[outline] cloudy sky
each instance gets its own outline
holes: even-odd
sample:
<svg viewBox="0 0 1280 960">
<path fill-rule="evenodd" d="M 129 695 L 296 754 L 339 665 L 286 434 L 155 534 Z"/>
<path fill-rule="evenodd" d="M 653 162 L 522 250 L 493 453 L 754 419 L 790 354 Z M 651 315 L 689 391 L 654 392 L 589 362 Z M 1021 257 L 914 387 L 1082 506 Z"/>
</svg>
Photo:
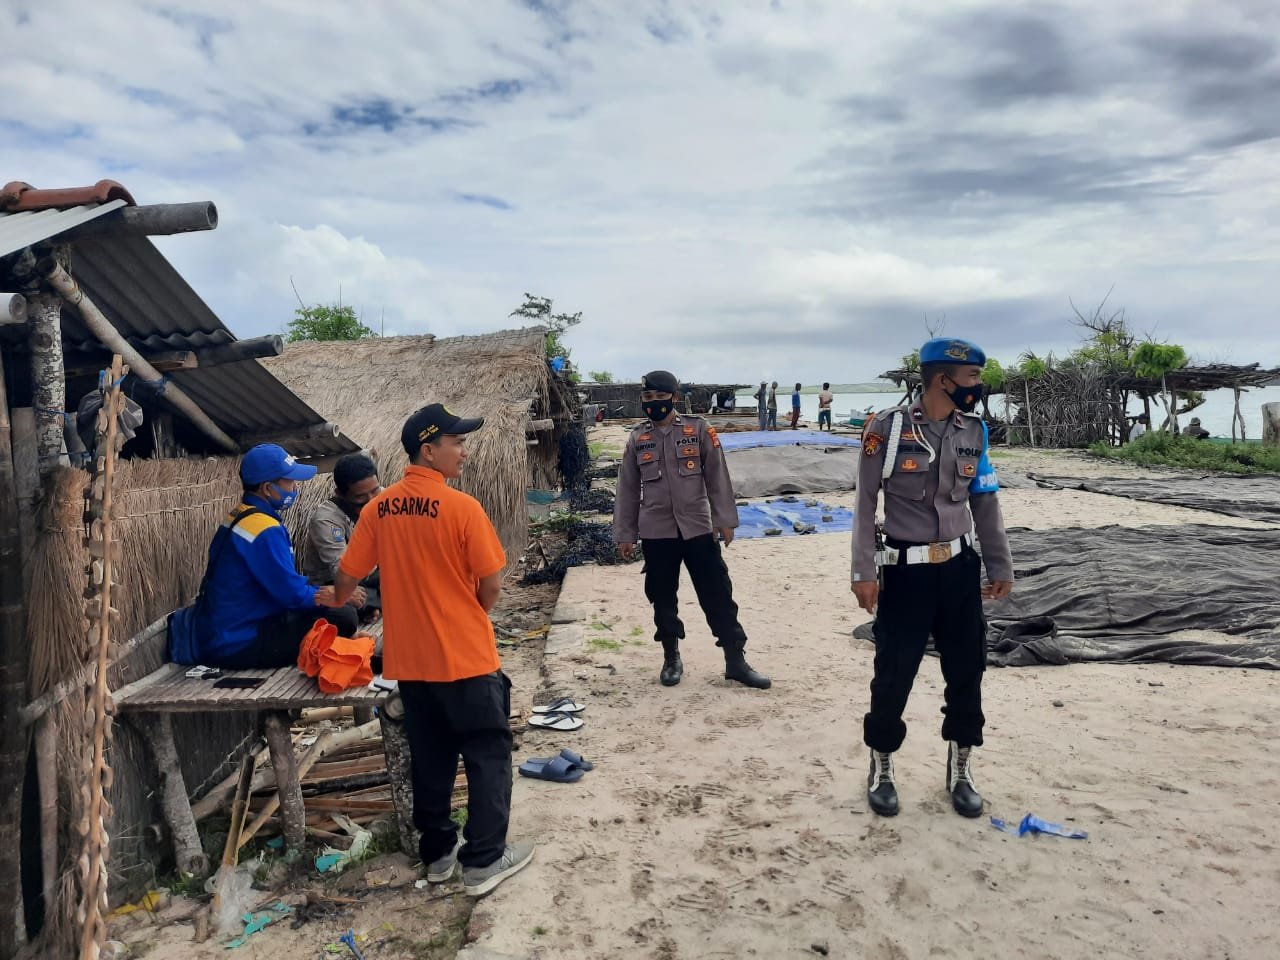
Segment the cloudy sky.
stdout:
<svg viewBox="0 0 1280 960">
<path fill-rule="evenodd" d="M 468 334 L 501 328 L 527 290 L 585 318 L 568 339 L 579 366 L 631 377 L 658 366 L 698 380 L 869 380 L 926 336 L 926 322 L 982 343 L 996 357 L 1071 347 L 1070 301 L 1091 308 L 1109 291 L 1137 331 L 1184 344 L 1198 360 L 1280 363 L 1280 49 L 1280 5 L 1272 0 L 1040 2 L 728 2 L 423 0 L 202 2 L 5 0 L 0 17 L 7 50 L 0 82 L 0 174 L 50 188 L 117 178 L 143 203 L 213 199 L 222 219 L 216 232 L 158 240 L 164 251 L 239 337 L 281 330 L 296 304 L 289 278 L 308 302 L 343 299 L 388 333 Z"/>
</svg>

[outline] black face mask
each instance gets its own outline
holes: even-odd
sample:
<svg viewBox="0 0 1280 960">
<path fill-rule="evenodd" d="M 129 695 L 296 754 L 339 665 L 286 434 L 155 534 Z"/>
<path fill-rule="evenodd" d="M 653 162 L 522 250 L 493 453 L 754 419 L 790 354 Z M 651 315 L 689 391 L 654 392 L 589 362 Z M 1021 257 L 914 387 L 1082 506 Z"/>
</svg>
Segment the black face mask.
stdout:
<svg viewBox="0 0 1280 960">
<path fill-rule="evenodd" d="M 963 387 L 955 385 L 953 380 L 953 389 L 946 394 L 962 413 L 970 413 L 975 409 L 985 392 L 985 386 L 981 384 L 970 387 Z"/>
<path fill-rule="evenodd" d="M 672 412 L 674 400 L 671 398 L 666 399 L 662 399 L 642 401 L 642 408 L 647 418 L 651 421 L 655 423 L 662 421 Z"/>
</svg>

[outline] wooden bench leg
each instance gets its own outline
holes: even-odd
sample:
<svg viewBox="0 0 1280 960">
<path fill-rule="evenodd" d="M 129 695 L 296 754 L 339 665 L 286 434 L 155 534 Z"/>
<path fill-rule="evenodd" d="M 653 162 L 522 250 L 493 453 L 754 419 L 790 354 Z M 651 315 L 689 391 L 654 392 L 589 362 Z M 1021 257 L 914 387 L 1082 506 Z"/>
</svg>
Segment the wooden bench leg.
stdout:
<svg viewBox="0 0 1280 960">
<path fill-rule="evenodd" d="M 301 854 L 305 849 L 305 809 L 293 751 L 288 713 L 270 712 L 264 718 L 265 736 L 268 744 L 280 802 L 280 812 L 283 823 L 286 849 Z"/>
<path fill-rule="evenodd" d="M 150 720 L 141 722 L 150 734 L 149 739 L 160 776 L 163 811 L 173 839 L 176 863 L 180 872 L 202 877 L 209 872 L 209 862 L 203 851 L 180 765 L 172 728 L 171 717 L 168 713 L 152 714 Z"/>
<path fill-rule="evenodd" d="M 390 783 L 402 850 L 409 856 L 418 856 L 418 833 L 413 824 L 413 790 L 411 774 L 411 753 L 403 722 L 392 720 L 384 707 L 379 714 L 386 768 Z"/>
</svg>

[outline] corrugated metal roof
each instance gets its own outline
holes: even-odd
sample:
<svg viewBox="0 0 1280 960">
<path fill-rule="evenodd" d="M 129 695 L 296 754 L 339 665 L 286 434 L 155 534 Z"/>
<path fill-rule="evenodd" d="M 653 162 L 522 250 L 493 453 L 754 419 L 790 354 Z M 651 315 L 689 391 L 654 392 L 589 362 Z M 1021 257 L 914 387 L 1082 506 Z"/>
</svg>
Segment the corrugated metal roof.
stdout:
<svg viewBox="0 0 1280 960">
<path fill-rule="evenodd" d="M 121 198 L 101 204 L 87 204 L 64 209 L 53 209 L 5 214 L 0 214 L 0 256 L 6 256 L 32 244 L 43 241 L 126 205 L 126 201 Z"/>
<path fill-rule="evenodd" d="M 73 242 L 69 271 L 84 291 L 128 341 L 144 353 L 162 350 L 186 350 L 233 342 L 237 339 L 152 243 L 144 237 L 97 237 Z M 254 359 L 204 368 L 172 372 L 169 377 L 222 429 L 233 438 L 299 431 L 325 421 Z M 7 254 L 56 235 L 126 204 L 124 200 L 113 200 L 101 205 L 0 215 L 0 248 Z M 65 349 L 94 352 L 102 349 L 73 306 L 63 305 L 62 328 Z M 360 449 L 356 441 L 342 435 L 287 443 L 296 456 L 310 458 L 344 454 Z M 7 247 L 9 238 L 23 242 Z"/>
</svg>

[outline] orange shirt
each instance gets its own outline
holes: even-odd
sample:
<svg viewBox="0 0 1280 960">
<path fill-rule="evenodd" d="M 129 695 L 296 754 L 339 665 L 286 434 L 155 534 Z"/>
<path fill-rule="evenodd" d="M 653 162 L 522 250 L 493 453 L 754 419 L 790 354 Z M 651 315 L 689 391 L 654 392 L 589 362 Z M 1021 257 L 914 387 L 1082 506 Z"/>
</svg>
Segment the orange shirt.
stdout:
<svg viewBox="0 0 1280 960">
<path fill-rule="evenodd" d="M 361 510 L 361 516 L 339 565 L 342 572 L 359 580 L 378 567 L 384 620 L 383 660 L 385 677 L 398 680 L 448 682 L 491 673 L 500 668 L 492 623 L 476 596 L 478 581 L 503 569 L 506 557 L 491 522 L 476 499 L 447 485 L 439 471 L 410 464 L 402 480 L 390 486 Z"/>
</svg>

